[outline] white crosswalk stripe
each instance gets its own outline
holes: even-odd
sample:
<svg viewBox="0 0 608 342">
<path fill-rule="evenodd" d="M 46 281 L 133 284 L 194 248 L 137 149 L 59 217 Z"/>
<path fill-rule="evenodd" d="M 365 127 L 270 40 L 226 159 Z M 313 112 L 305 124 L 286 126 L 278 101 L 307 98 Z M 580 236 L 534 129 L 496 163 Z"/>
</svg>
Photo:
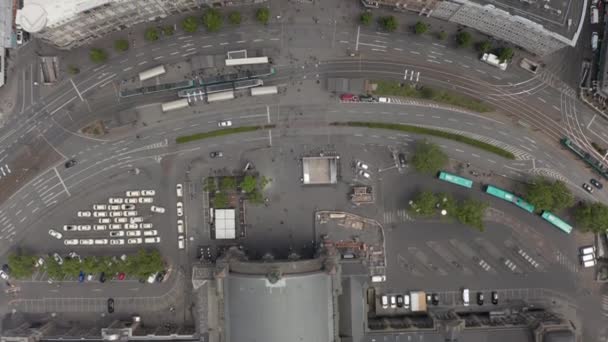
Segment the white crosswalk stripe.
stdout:
<svg viewBox="0 0 608 342">
<path fill-rule="evenodd" d="M 608 296 L 606 295 L 602 295 L 602 312 L 605 317 L 608 317 Z"/>
<path fill-rule="evenodd" d="M 385 224 L 396 223 L 400 223 L 409 222 L 413 221 L 413 218 L 408 214 L 406 209 L 395 209 L 397 210 L 388 211 L 384 212 L 384 222 Z"/>
<path fill-rule="evenodd" d="M 555 170 L 544 168 L 536 168 L 531 170 L 528 172 L 534 175 L 535 175 L 547 177 L 559 180 L 566 183 L 568 182 L 568 179 Z"/>
<path fill-rule="evenodd" d="M 560 252 L 556 250 L 555 255 L 555 256 L 557 263 L 563 266 L 570 271 L 575 273 L 579 271 L 579 269 L 578 264 L 573 262 Z"/>
</svg>

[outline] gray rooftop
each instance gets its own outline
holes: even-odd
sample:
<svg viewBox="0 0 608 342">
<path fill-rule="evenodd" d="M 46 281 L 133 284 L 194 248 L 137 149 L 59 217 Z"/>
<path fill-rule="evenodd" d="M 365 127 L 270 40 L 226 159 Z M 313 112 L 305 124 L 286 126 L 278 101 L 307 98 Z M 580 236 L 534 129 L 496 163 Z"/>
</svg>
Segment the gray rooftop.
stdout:
<svg viewBox="0 0 608 342">
<path fill-rule="evenodd" d="M 488 329 L 478 330 L 468 329 L 461 332 L 457 337 L 457 341 L 476 342 L 533 342 L 534 340 L 529 328 L 523 327 L 518 328 L 506 329 Z M 380 341 L 385 342 L 412 341 L 437 342 L 444 342 L 449 341 L 444 334 L 436 331 L 430 332 L 407 332 L 385 333 L 374 333 L 366 335 L 361 341 L 366 342 L 376 342 Z"/>
<path fill-rule="evenodd" d="M 0 48 L 10 48 L 14 47 L 15 43 L 13 36 L 13 1 L 0 1 Z"/>
<path fill-rule="evenodd" d="M 547 29 L 551 31 L 559 34 L 571 40 L 577 30 L 585 4 L 589 6 L 591 1 L 579 0 L 477 0 L 469 0 L 482 5 L 492 5 L 499 9 L 506 11 L 513 15 L 517 15 L 542 25 Z M 586 20 L 588 20 L 589 8 L 586 8 Z M 568 19 L 572 19 L 572 25 L 568 27 Z M 455 2 L 460 2 L 463 0 L 455 0 Z"/>
<path fill-rule="evenodd" d="M 230 273 L 224 280 L 226 334 L 226 342 L 329 342 L 333 341 L 334 331 L 333 320 L 332 287 L 330 275 L 321 272 L 307 274 L 283 276 L 277 283 L 272 284 L 263 276 L 253 276 Z"/>
</svg>

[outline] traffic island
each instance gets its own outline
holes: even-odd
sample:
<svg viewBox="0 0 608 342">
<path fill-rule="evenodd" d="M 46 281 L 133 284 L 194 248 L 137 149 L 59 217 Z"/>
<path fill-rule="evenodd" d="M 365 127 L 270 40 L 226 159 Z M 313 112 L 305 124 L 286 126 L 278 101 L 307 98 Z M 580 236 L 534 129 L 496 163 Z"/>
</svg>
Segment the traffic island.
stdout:
<svg viewBox="0 0 608 342">
<path fill-rule="evenodd" d="M 270 125 L 254 126 L 246 126 L 230 128 L 222 129 L 206 132 L 198 133 L 191 135 L 184 136 L 180 136 L 176 138 L 176 143 L 179 144 L 216 137 L 227 135 L 243 133 L 266 129 L 272 129 L 277 125 L 271 124 Z"/>
<path fill-rule="evenodd" d="M 483 150 L 500 156 L 509 159 L 514 160 L 516 155 L 500 147 L 465 136 L 439 130 L 411 125 L 376 122 L 363 122 L 349 121 L 347 122 L 333 122 L 329 124 L 332 126 L 365 127 L 375 129 L 386 129 L 433 136 L 460 142 Z"/>
</svg>

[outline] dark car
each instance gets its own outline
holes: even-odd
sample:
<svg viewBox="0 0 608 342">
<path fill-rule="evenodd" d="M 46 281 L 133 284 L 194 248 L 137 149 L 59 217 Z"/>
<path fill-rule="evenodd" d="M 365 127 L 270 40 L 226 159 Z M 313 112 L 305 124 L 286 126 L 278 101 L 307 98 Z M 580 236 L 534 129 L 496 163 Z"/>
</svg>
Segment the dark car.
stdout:
<svg viewBox="0 0 608 342">
<path fill-rule="evenodd" d="M 3 264 L 2 267 L 2 271 L 6 273 L 7 274 L 11 273 L 10 272 L 10 268 L 8 264 Z"/>
<path fill-rule="evenodd" d="M 360 101 L 363 102 L 373 102 L 377 101 L 375 97 L 368 95 L 361 95 L 359 98 Z"/>
<path fill-rule="evenodd" d="M 595 179 L 590 179 L 590 183 L 598 189 L 602 189 L 603 187 L 602 183 L 601 183 Z"/>
<path fill-rule="evenodd" d="M 439 303 L 439 295 L 437 293 L 433 293 L 432 296 L 432 304 L 434 305 L 438 305 Z"/>
<path fill-rule="evenodd" d="M 498 303 L 498 293 L 496 291 L 492 291 L 491 296 L 491 298 L 492 304 L 497 305 Z"/>
<path fill-rule="evenodd" d="M 583 183 L 581 187 L 589 193 L 593 193 L 593 189 L 589 184 L 585 183 Z"/>
<path fill-rule="evenodd" d="M 75 166 L 77 163 L 78 162 L 74 159 L 72 159 L 68 161 L 64 164 L 65 168 L 69 168 Z"/>
<path fill-rule="evenodd" d="M 162 271 L 158 273 L 155 279 L 155 281 L 159 283 L 163 281 L 167 272 L 166 271 Z"/>
<path fill-rule="evenodd" d="M 101 283 L 105 283 L 106 279 L 105 272 L 101 272 L 99 279 L 99 280 Z"/>
<path fill-rule="evenodd" d="M 482 292 L 478 292 L 477 295 L 477 304 L 479 305 L 483 305 L 484 303 L 484 296 Z"/>
<path fill-rule="evenodd" d="M 110 314 L 114 312 L 114 302 L 113 298 L 109 298 L 107 302 L 107 309 Z"/>
<path fill-rule="evenodd" d="M 403 307 L 404 299 L 403 301 L 403 296 L 401 295 L 397 295 L 396 298 L 397 305 L 399 308 Z"/>
<path fill-rule="evenodd" d="M 223 152 L 219 151 L 214 151 L 210 152 L 210 157 L 213 158 L 219 158 L 223 157 Z"/>
<path fill-rule="evenodd" d="M 84 282 L 85 278 L 85 273 L 82 271 L 81 270 L 79 274 L 79 278 L 78 278 L 80 283 Z"/>
<path fill-rule="evenodd" d="M 405 167 L 407 165 L 407 161 L 404 154 L 403 153 L 399 153 L 398 156 L 399 164 L 401 168 Z"/>
</svg>

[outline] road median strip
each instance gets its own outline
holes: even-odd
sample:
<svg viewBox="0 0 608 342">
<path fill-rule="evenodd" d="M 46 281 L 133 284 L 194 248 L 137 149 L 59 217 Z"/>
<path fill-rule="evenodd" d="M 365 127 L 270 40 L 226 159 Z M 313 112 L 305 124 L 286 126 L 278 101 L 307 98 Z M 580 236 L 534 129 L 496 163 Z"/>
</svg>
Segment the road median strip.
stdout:
<svg viewBox="0 0 608 342">
<path fill-rule="evenodd" d="M 216 137 L 227 135 L 243 133 L 266 129 L 271 129 L 276 127 L 273 123 L 269 125 L 253 126 L 246 126 L 230 128 L 221 129 L 212 131 L 193 134 L 192 135 L 180 136 L 176 138 L 176 143 L 179 144 Z"/>
<path fill-rule="evenodd" d="M 389 123 L 373 122 L 360 122 L 351 121 L 347 122 L 334 122 L 329 125 L 334 126 L 363 127 L 369 128 L 393 130 L 428 135 L 460 142 L 495 154 L 508 159 L 514 160 L 515 158 L 514 154 L 500 147 L 468 137 L 456 134 L 434 129 L 410 125 Z"/>
<path fill-rule="evenodd" d="M 425 86 L 418 87 L 409 85 L 402 85 L 398 82 L 392 81 L 380 81 L 373 81 L 377 84 L 377 88 L 372 92 L 376 95 L 381 96 L 396 96 L 401 97 L 422 99 L 455 106 L 482 113 L 494 111 L 494 108 L 487 104 L 479 100 L 467 96 L 454 93 Z"/>
</svg>

